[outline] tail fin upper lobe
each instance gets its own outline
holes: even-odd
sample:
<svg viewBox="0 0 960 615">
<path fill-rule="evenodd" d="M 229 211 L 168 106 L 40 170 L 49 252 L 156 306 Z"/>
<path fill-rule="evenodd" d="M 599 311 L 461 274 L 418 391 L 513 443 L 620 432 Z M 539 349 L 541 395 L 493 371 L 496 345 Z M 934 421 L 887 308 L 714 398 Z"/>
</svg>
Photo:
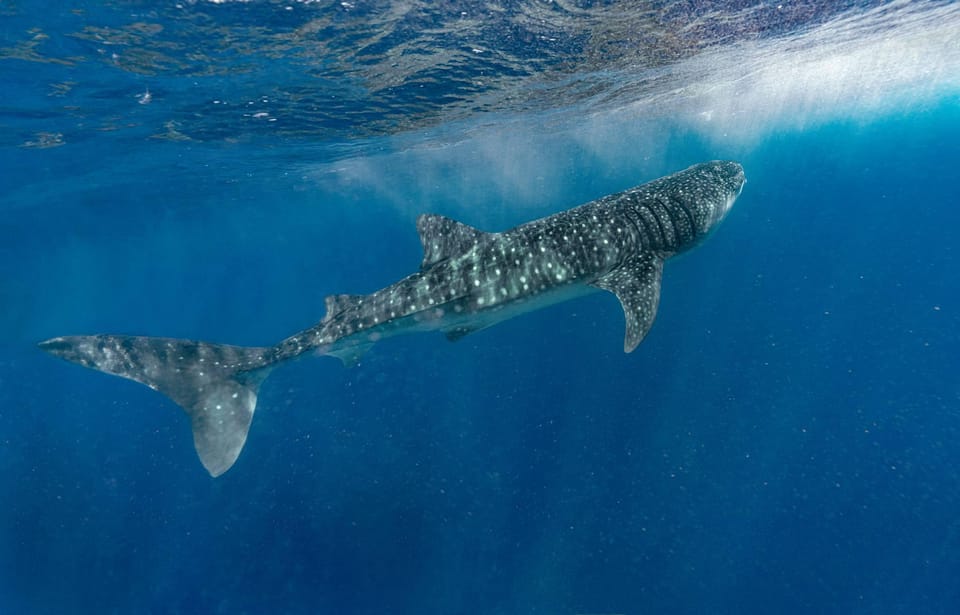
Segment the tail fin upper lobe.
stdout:
<svg viewBox="0 0 960 615">
<path fill-rule="evenodd" d="M 232 346 L 185 340 L 147 337 L 99 335 L 58 337 L 39 343 L 40 348 L 66 360 L 94 369 L 140 382 L 166 395 L 185 410 L 191 420 L 195 446 L 204 468 L 214 477 L 221 475 L 233 465 L 244 446 L 257 401 L 258 389 L 270 371 L 269 349 Z"/>
</svg>

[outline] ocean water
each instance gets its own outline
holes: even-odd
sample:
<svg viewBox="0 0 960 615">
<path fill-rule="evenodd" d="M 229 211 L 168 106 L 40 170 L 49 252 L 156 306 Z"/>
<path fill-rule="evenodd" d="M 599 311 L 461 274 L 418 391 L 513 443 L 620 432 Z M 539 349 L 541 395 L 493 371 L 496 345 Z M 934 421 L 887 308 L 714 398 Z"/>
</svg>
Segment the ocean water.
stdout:
<svg viewBox="0 0 960 615">
<path fill-rule="evenodd" d="M 62 3 L 0 1 L 0 613 L 349 613 L 353 614 L 960 613 L 960 206 L 960 5 L 947 2 L 498 2 L 122 1 Z M 140 385 L 61 362 L 35 348 L 37 341 L 65 334 L 126 333 L 267 346 L 321 319 L 327 294 L 372 292 L 417 269 L 422 255 L 414 221 L 421 212 L 441 213 L 486 230 L 504 229 L 720 157 L 742 162 L 749 182 L 726 220 L 702 246 L 666 264 L 659 318 L 633 354 L 622 353 L 623 316 L 616 298 L 604 292 L 516 318 L 453 343 L 436 334 L 398 337 L 377 345 L 351 370 L 329 357 L 310 358 L 278 368 L 264 384 L 246 448 L 231 471 L 212 480 L 197 461 L 186 416 L 168 399 Z"/>
</svg>

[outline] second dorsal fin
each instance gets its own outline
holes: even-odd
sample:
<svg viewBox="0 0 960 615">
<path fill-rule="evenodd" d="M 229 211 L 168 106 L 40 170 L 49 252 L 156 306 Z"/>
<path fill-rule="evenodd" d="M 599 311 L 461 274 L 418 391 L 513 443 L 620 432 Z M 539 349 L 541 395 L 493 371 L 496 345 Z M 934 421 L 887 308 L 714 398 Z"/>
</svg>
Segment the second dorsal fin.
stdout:
<svg viewBox="0 0 960 615">
<path fill-rule="evenodd" d="M 421 269 L 443 260 L 463 254 L 480 242 L 487 233 L 447 217 L 433 214 L 422 214 L 417 221 L 417 227 L 424 253 Z"/>
<path fill-rule="evenodd" d="M 323 320 L 325 322 L 329 320 L 334 316 L 350 308 L 360 304 L 365 297 L 362 295 L 340 294 L 336 295 L 328 295 L 325 300 L 326 313 Z"/>
</svg>

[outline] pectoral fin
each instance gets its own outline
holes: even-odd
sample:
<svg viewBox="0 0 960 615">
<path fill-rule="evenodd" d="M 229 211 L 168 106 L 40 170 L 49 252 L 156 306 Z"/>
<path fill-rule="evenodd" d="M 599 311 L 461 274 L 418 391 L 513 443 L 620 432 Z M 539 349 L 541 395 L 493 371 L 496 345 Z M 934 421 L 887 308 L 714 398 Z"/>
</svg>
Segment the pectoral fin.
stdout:
<svg viewBox="0 0 960 615">
<path fill-rule="evenodd" d="M 652 325 L 655 318 L 659 301 L 663 264 L 663 260 L 654 254 L 643 253 L 625 262 L 618 268 L 596 280 L 592 285 L 614 293 L 620 301 L 625 315 L 626 329 L 624 344 L 624 351 L 628 353 L 633 351 L 646 335 Z"/>
<path fill-rule="evenodd" d="M 374 344 L 370 343 L 357 344 L 326 353 L 340 359 L 345 367 L 351 368 L 359 365 L 361 359 L 365 354 Z"/>
</svg>

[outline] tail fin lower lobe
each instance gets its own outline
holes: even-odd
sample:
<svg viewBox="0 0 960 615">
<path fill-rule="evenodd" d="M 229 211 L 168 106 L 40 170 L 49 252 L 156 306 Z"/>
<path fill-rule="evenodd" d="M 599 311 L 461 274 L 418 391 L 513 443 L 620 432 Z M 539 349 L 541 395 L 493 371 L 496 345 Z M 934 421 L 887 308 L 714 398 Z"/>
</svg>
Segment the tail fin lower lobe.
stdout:
<svg viewBox="0 0 960 615">
<path fill-rule="evenodd" d="M 212 477 L 220 476 L 233 465 L 244 446 L 257 401 L 258 389 L 270 371 L 269 349 L 241 347 L 175 339 L 131 336 L 98 335 L 60 337 L 40 342 L 40 348 L 63 359 L 94 369 L 140 382 L 166 395 L 185 410 L 191 420 L 195 446 L 201 461 Z"/>
</svg>

